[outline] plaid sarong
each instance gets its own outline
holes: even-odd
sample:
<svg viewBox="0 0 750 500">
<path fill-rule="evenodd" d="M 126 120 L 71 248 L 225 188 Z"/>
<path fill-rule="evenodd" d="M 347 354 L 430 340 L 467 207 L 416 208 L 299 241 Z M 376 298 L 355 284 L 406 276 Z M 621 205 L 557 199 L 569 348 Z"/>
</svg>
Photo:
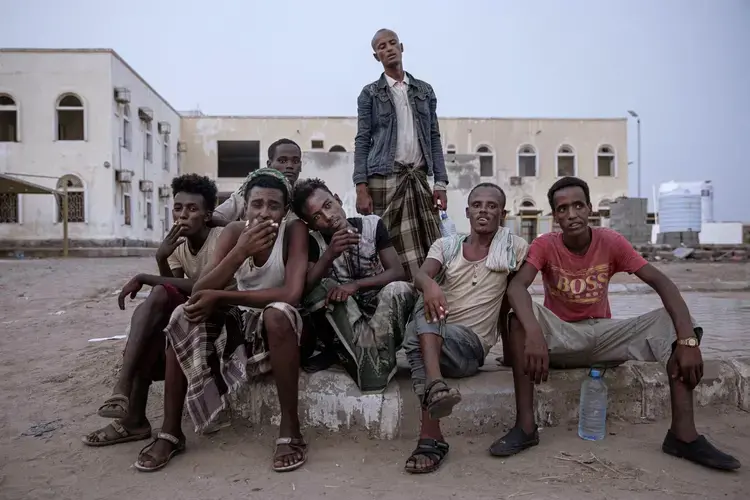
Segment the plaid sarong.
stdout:
<svg viewBox="0 0 750 500">
<path fill-rule="evenodd" d="M 263 309 L 241 308 L 237 306 L 217 310 L 203 323 L 198 324 L 187 322 L 183 306 L 179 306 L 172 315 L 165 333 L 174 350 L 187 382 L 186 406 L 198 433 L 206 431 L 216 423 L 223 411 L 228 408 L 228 395 L 247 381 L 271 370 L 268 347 L 263 332 Z M 283 312 L 295 330 L 299 341 L 302 331 L 302 319 L 296 308 L 286 303 L 276 302 L 268 305 L 266 309 L 273 308 Z"/>
<path fill-rule="evenodd" d="M 392 241 L 407 274 L 407 280 L 413 280 L 426 257 L 432 244 L 441 237 L 438 212 L 433 206 L 432 192 L 427 181 L 427 175 L 424 168 L 396 163 L 392 173 L 387 176 L 373 176 L 368 179 L 368 190 L 373 201 L 373 212 L 380 216 L 388 230 Z"/>
</svg>

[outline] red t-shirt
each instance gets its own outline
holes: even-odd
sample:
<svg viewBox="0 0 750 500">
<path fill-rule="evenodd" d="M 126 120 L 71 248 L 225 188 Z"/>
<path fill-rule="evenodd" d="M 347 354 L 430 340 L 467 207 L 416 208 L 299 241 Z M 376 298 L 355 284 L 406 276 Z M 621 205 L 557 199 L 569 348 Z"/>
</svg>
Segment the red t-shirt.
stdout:
<svg viewBox="0 0 750 500">
<path fill-rule="evenodd" d="M 611 277 L 618 272 L 634 273 L 648 263 L 622 235 L 610 228 L 592 228 L 592 241 L 585 255 L 576 255 L 566 248 L 560 232 L 547 233 L 536 238 L 531 245 L 525 261 L 542 273 L 545 293 L 544 306 L 566 322 L 574 322 L 588 319 L 611 318 L 611 312 L 608 298 L 608 287 Z"/>
</svg>

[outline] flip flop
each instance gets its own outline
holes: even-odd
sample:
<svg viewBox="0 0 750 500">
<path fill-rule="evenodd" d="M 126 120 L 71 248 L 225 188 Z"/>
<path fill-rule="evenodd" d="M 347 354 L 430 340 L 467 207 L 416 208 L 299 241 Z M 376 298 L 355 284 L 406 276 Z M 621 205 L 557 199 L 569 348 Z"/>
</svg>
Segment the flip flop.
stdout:
<svg viewBox="0 0 750 500">
<path fill-rule="evenodd" d="M 276 449 L 273 460 L 274 464 L 272 468 L 276 472 L 287 472 L 295 470 L 301 467 L 306 462 L 307 456 L 307 445 L 303 438 L 295 438 L 285 437 L 276 439 Z M 298 461 L 290 465 L 279 467 L 275 466 L 275 462 L 280 459 L 289 456 L 297 454 L 298 452 L 303 457 Z M 291 451 L 287 453 L 279 455 L 278 452 L 278 447 L 281 445 L 286 445 L 290 447 Z"/>
<path fill-rule="evenodd" d="M 128 442 L 143 440 L 151 437 L 152 431 L 150 427 L 145 429 L 132 432 L 121 425 L 119 421 L 115 420 L 103 428 L 93 432 L 82 438 L 83 445 L 93 447 L 97 447 L 108 446 Z"/>
<path fill-rule="evenodd" d="M 123 395 L 117 394 L 107 399 L 99 408 L 97 412 L 98 415 L 104 418 L 115 419 L 123 419 L 127 416 L 127 412 L 129 403 L 129 398 Z"/>
<path fill-rule="evenodd" d="M 154 472 L 166 467 L 173 457 L 183 452 L 186 447 L 186 441 L 184 437 L 181 439 L 167 433 L 159 432 L 154 440 L 144 447 L 139 453 L 138 460 L 134 463 L 134 467 L 141 472 Z M 165 440 L 173 444 L 174 448 L 166 458 L 162 462 L 152 466 L 144 466 L 141 458 L 146 457 L 148 461 L 155 461 L 152 456 L 148 454 L 158 440 Z"/>
</svg>

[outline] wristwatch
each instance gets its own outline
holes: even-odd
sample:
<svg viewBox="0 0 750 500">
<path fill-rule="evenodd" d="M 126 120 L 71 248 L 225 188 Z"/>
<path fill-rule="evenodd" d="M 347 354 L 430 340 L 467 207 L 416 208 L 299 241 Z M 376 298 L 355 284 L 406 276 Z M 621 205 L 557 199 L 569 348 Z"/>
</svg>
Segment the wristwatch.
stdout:
<svg viewBox="0 0 750 500">
<path fill-rule="evenodd" d="M 676 342 L 678 346 L 679 345 L 690 347 L 697 347 L 701 344 L 700 343 L 697 337 L 688 337 L 690 338 L 680 339 L 679 338 Z"/>
</svg>

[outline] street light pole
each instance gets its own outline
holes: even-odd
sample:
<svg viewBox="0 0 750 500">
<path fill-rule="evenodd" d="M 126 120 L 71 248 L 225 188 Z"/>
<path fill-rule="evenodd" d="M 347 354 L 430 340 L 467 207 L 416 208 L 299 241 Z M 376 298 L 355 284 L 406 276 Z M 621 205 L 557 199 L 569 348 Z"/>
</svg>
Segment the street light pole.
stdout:
<svg viewBox="0 0 750 500">
<path fill-rule="evenodd" d="M 641 120 L 639 116 L 636 112 L 632 110 L 628 110 L 628 113 L 637 120 L 637 197 L 641 199 Z"/>
</svg>

